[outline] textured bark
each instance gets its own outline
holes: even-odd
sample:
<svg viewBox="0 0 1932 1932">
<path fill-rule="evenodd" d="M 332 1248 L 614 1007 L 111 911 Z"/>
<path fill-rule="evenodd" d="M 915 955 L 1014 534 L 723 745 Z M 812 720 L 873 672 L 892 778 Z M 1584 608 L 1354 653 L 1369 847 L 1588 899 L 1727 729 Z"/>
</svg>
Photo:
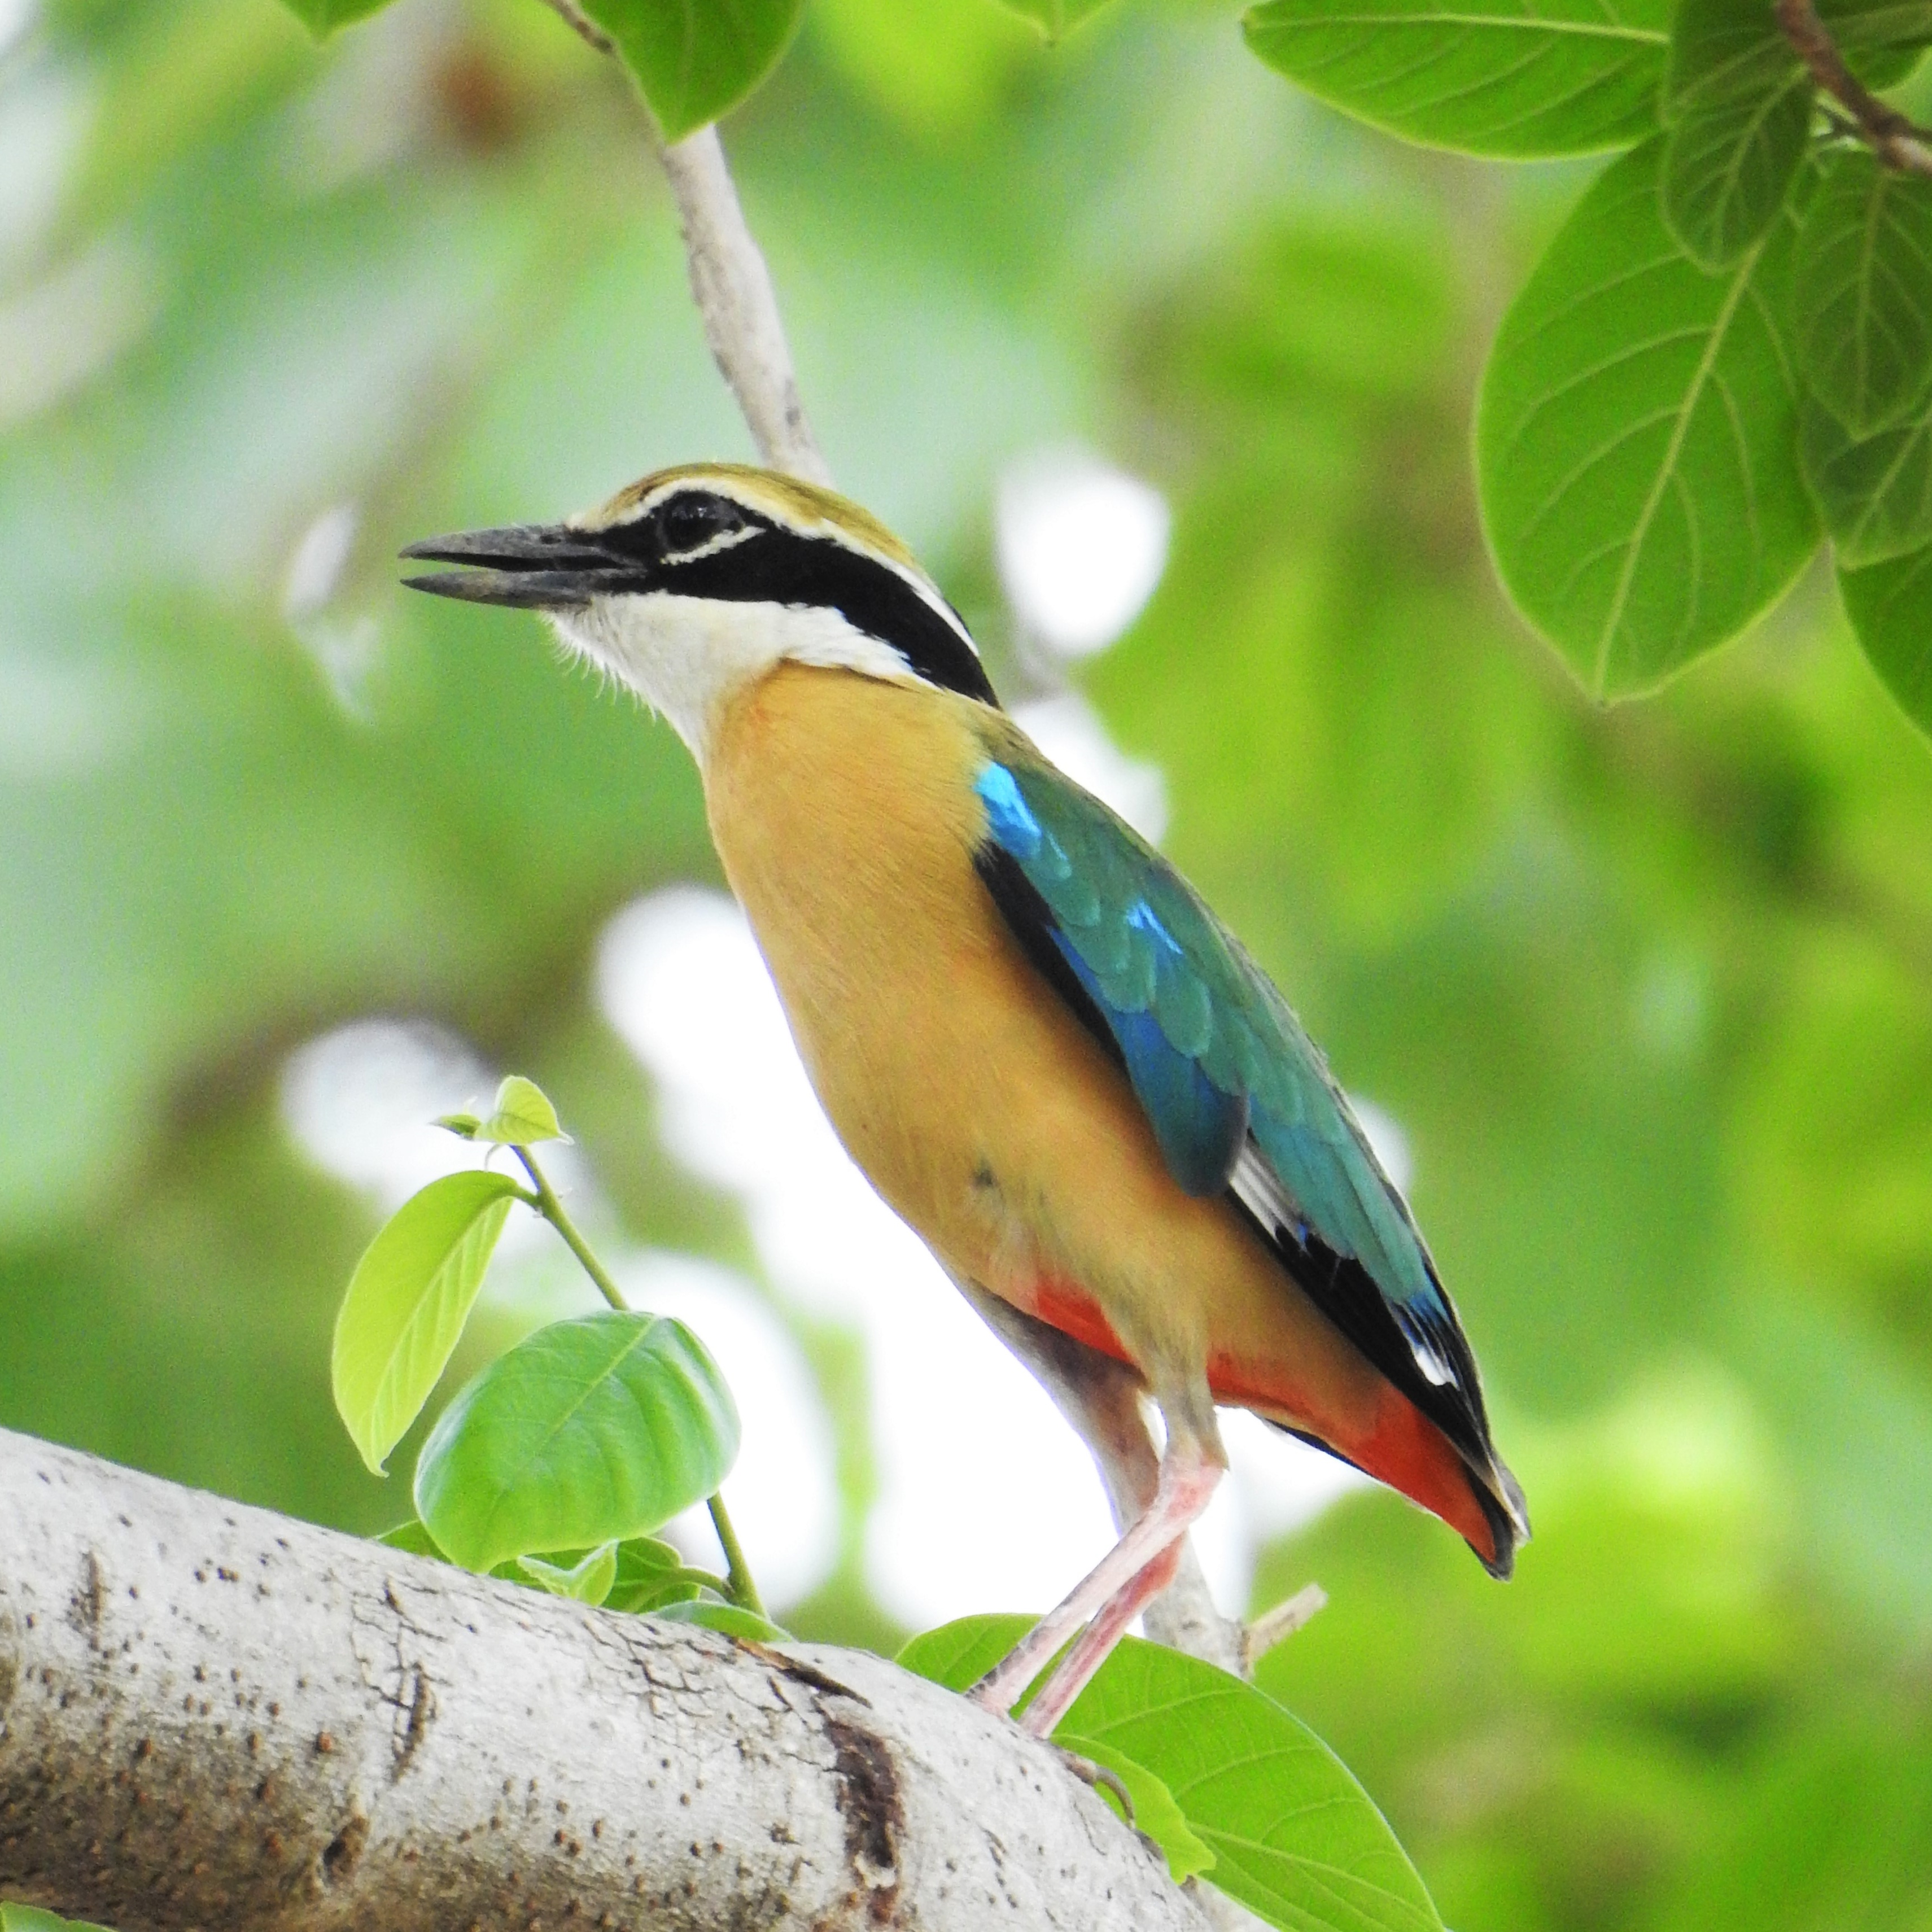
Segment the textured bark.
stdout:
<svg viewBox="0 0 1932 1932">
<path fill-rule="evenodd" d="M 1122 1927 L 1198 1932 L 1206 1922 L 1196 1900 L 1171 1886 L 1160 1859 L 1044 1745 L 876 1657 L 820 1647 L 745 1646 L 704 1630 L 583 1608 L 182 1488 L 0 1431 L 0 1894 L 124 1928 L 533 1928 Z"/>
<path fill-rule="evenodd" d="M 715 126 L 707 127 L 680 143 L 661 148 L 662 161 L 677 206 L 693 294 L 712 354 L 739 406 L 765 464 L 807 480 L 828 486 L 832 480 L 806 419 L 774 290 L 763 255 L 747 226 Z"/>
</svg>

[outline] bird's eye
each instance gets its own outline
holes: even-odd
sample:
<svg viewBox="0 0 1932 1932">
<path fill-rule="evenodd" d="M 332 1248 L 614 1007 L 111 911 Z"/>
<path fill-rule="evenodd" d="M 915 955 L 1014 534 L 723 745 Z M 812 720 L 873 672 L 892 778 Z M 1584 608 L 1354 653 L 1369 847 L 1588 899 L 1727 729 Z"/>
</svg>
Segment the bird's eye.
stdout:
<svg viewBox="0 0 1932 1932">
<path fill-rule="evenodd" d="M 677 498 L 664 506 L 658 515 L 664 554 L 674 558 L 699 548 L 719 536 L 742 526 L 743 519 L 734 506 L 714 496 L 688 496 Z"/>
</svg>

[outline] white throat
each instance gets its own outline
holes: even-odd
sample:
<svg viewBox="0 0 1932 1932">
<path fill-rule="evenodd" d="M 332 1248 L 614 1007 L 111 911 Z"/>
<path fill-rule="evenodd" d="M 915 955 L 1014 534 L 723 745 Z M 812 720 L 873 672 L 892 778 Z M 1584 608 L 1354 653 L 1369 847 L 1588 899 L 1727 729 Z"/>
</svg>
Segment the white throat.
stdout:
<svg viewBox="0 0 1932 1932">
<path fill-rule="evenodd" d="M 831 668 L 843 668 L 899 683 L 919 682 L 903 656 L 892 647 L 855 628 L 836 609 L 720 600 L 654 591 L 599 598 L 585 608 L 547 614 L 564 646 L 614 675 L 670 722 L 703 766 L 719 709 L 733 694 L 785 660 Z"/>
</svg>

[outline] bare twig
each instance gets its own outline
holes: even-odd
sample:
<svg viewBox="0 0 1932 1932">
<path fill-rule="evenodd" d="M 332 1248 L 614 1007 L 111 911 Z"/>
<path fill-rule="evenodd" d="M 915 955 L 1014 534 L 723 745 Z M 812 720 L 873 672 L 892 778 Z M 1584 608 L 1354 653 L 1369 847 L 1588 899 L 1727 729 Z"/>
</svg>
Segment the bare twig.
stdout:
<svg viewBox="0 0 1932 1932">
<path fill-rule="evenodd" d="M 742 412 L 764 463 L 808 481 L 829 484 L 832 478 L 806 419 L 773 286 L 763 255 L 747 226 L 715 127 L 707 127 L 683 142 L 661 148 L 661 158 L 677 205 L 693 292 L 713 355 Z"/>
<path fill-rule="evenodd" d="M 1822 92 L 1840 106 L 1856 134 L 1886 164 L 1900 172 L 1932 178 L 1932 134 L 1872 94 L 1850 70 L 1811 0 L 1777 0 L 1774 13 L 1780 29 Z"/>
<path fill-rule="evenodd" d="M 1001 1927 L 1017 1932 L 1104 1923 L 1132 1932 L 1208 1932 L 1208 1914 L 1048 1746 L 880 1658 L 824 1647 L 746 1646 L 696 1628 L 589 1609 L 164 1482 L 0 1430 L 0 1895 L 140 1932 L 339 1932 L 536 1924 L 652 1928 Z"/>
<path fill-rule="evenodd" d="M 615 54 L 615 44 L 609 35 L 586 16 L 572 0 L 544 0 L 546 4 L 589 45 L 599 52 L 608 56 Z"/>
<path fill-rule="evenodd" d="M 1249 1624 L 1243 1634 L 1242 1654 L 1244 1674 L 1252 1676 L 1255 1666 L 1268 1652 L 1302 1628 L 1324 1606 L 1329 1600 L 1320 1585 L 1312 1582 Z"/>
</svg>

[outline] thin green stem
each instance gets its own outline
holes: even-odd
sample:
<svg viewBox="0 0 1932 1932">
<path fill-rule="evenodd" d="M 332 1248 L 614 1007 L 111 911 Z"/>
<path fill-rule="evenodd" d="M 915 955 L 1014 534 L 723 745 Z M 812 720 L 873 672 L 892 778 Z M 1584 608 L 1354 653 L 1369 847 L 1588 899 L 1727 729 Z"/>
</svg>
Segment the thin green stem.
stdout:
<svg viewBox="0 0 1932 1932">
<path fill-rule="evenodd" d="M 567 1214 L 554 1190 L 526 1148 L 518 1144 L 512 1149 L 528 1173 L 536 1190 L 538 1211 L 558 1231 L 611 1308 L 628 1312 L 628 1305 L 618 1287 L 594 1254 Z"/>
<path fill-rule="evenodd" d="M 595 1255 L 568 1214 L 555 1191 L 526 1147 L 514 1144 L 512 1150 L 527 1172 L 536 1190 L 535 1208 L 559 1232 L 612 1309 L 628 1312 L 628 1305 L 619 1288 Z M 732 1597 L 739 1606 L 761 1618 L 767 1616 L 720 1491 L 710 1498 L 707 1507 L 727 1562 L 727 1580 Z"/>
<path fill-rule="evenodd" d="M 710 1497 L 708 1505 L 711 1519 L 728 1563 L 727 1579 L 733 1598 L 742 1609 L 761 1618 L 767 1616 L 720 1492 Z"/>
</svg>

